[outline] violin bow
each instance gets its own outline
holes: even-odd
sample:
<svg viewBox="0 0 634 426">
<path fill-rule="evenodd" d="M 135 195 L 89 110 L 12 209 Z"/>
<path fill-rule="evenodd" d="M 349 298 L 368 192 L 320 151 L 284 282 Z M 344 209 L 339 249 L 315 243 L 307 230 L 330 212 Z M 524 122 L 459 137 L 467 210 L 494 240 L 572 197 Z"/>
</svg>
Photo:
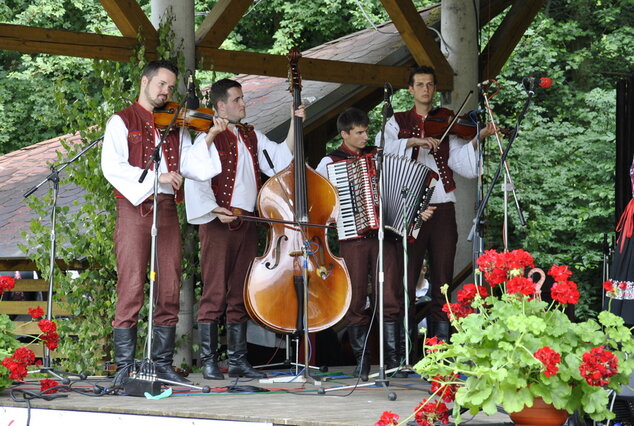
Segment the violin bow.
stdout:
<svg viewBox="0 0 634 426">
<path fill-rule="evenodd" d="M 490 105 L 489 100 L 493 98 L 500 90 L 500 86 L 496 80 L 491 81 L 496 84 L 496 90 L 489 96 L 487 91 L 489 84 L 480 88 L 483 96 L 486 110 L 490 119 L 494 126 L 496 139 L 498 146 L 500 155 L 503 155 L 503 148 L 499 130 L 495 123 L 492 107 Z M 507 160 L 505 158 L 504 162 L 504 166 L 506 178 L 510 186 L 511 192 L 517 209 L 520 222 L 523 226 L 526 226 L 526 222 L 521 209 L 517 195 L 515 190 L 515 186 L 511 177 L 510 170 Z"/>
<path fill-rule="evenodd" d="M 470 98 L 473 94 L 473 90 L 470 90 L 468 94 L 466 96 L 458 110 L 458 112 L 454 114 L 454 116 L 452 120 L 445 131 L 440 139 L 440 143 L 442 143 L 445 138 L 450 131 L 452 127 L 457 121 L 458 120 L 460 115 L 466 104 Z"/>
</svg>

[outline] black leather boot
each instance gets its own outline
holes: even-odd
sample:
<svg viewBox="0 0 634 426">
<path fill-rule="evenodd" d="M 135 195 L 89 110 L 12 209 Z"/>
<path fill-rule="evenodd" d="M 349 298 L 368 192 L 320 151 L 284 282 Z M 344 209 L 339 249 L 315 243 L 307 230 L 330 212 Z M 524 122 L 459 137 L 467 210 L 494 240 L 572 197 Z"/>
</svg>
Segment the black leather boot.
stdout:
<svg viewBox="0 0 634 426">
<path fill-rule="evenodd" d="M 137 334 L 137 328 L 135 326 L 131 328 L 113 328 L 113 336 L 115 357 L 114 357 L 117 369 L 117 372 L 114 381 L 114 385 L 121 385 L 124 379 L 129 376 L 130 370 L 133 366 Z"/>
<path fill-rule="evenodd" d="M 403 326 L 398 322 L 384 322 L 384 350 L 386 370 L 398 369 L 400 366 L 400 359 L 398 355 L 398 346 L 400 343 L 400 328 Z M 407 374 L 398 370 L 391 374 L 392 377 L 401 378 L 409 377 Z"/>
<path fill-rule="evenodd" d="M 168 380 L 174 382 L 183 383 L 187 384 L 191 382 L 175 372 L 172 366 L 175 341 L 175 326 L 169 326 L 153 325 L 153 337 L 151 354 L 151 358 L 154 362 L 158 378 Z"/>
<path fill-rule="evenodd" d="M 220 371 L 217 363 L 218 359 L 218 354 L 217 350 L 218 346 L 218 324 L 214 322 L 209 323 L 198 323 L 198 327 L 200 340 L 200 350 L 202 366 L 202 371 L 204 379 L 220 380 L 224 379 L 224 375 Z"/>
<path fill-rule="evenodd" d="M 357 365 L 353 373 L 353 377 L 360 377 L 362 381 L 368 381 L 368 378 L 370 370 L 370 352 L 367 344 L 364 350 L 364 345 L 368 331 L 368 326 L 364 325 L 349 325 L 347 329 L 350 343 L 352 350 L 357 362 Z"/>
<path fill-rule="evenodd" d="M 255 369 L 251 366 L 247 359 L 247 342 L 246 338 L 247 322 L 241 323 L 227 323 L 227 351 L 229 364 L 228 371 L 229 377 L 244 377 L 257 379 L 266 377 L 266 374 Z"/>
<path fill-rule="evenodd" d="M 449 321 L 429 321 L 430 332 L 427 337 L 436 337 L 440 340 L 444 341 L 445 343 L 449 343 L 450 333 L 450 325 Z"/>
</svg>

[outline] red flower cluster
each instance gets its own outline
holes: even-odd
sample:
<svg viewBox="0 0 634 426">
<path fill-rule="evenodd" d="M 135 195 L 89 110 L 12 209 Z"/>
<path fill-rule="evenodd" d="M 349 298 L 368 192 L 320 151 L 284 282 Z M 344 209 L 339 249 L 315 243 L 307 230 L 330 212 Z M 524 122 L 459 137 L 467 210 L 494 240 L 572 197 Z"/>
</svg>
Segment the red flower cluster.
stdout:
<svg viewBox="0 0 634 426">
<path fill-rule="evenodd" d="M 474 284 L 465 284 L 462 289 L 457 292 L 457 299 L 460 304 L 465 305 L 470 305 L 475 298 L 478 293 L 481 298 L 485 298 L 489 296 L 487 289 L 482 286 L 478 286 Z"/>
<path fill-rule="evenodd" d="M 390 411 L 385 411 L 381 416 L 381 417 L 378 422 L 375 423 L 374 426 L 383 426 L 396 425 L 398 424 L 398 420 L 400 416 Z"/>
<path fill-rule="evenodd" d="M 438 421 L 442 424 L 449 424 L 449 411 L 445 403 L 438 401 L 439 402 L 429 401 L 425 399 L 416 407 L 415 414 L 415 419 L 419 426 L 433 426 Z"/>
<path fill-rule="evenodd" d="M 608 379 L 618 373 L 618 359 L 612 352 L 605 350 L 603 346 L 591 348 L 591 351 L 583 354 L 581 363 L 579 369 L 581 376 L 585 378 L 587 383 L 591 386 L 603 386 L 609 383 Z"/>
<path fill-rule="evenodd" d="M 15 281 L 13 277 L 7 276 L 0 276 L 0 296 L 4 294 L 4 292 L 9 291 L 13 289 L 15 285 Z"/>
<path fill-rule="evenodd" d="M 447 343 L 442 340 L 438 339 L 438 337 L 437 336 L 433 336 L 433 337 L 425 339 L 425 346 L 438 346 L 443 345 Z M 440 347 L 436 349 L 427 349 L 427 352 L 434 352 L 443 349 Z"/>
<path fill-rule="evenodd" d="M 530 268 L 534 267 L 534 259 L 529 253 L 522 249 L 518 249 L 513 251 L 498 253 L 494 250 L 487 250 L 477 259 L 478 267 L 484 274 L 486 280 L 492 287 L 506 282 L 509 278 L 509 271 L 519 271 L 513 276 L 524 275 L 524 268 Z"/>
<path fill-rule="evenodd" d="M 50 389 L 59 386 L 59 384 L 57 381 L 50 379 L 42 379 L 44 380 L 40 380 L 40 387 L 41 385 L 40 392 L 43 394 L 52 394 L 58 392 L 59 389 Z"/>
<path fill-rule="evenodd" d="M 520 276 L 516 276 L 508 280 L 506 290 L 508 294 L 512 294 L 519 293 L 526 295 L 533 295 L 536 290 L 535 284 L 531 279 Z"/>
<path fill-rule="evenodd" d="M 459 303 L 455 303 L 445 304 L 442 309 L 452 321 L 458 318 L 463 318 L 475 312 L 471 305 L 473 301 L 478 294 L 483 298 L 488 297 L 488 292 L 486 288 L 482 286 L 478 286 L 474 284 L 465 284 L 462 289 L 457 292 L 457 299 Z"/>
<path fill-rule="evenodd" d="M 561 360 L 561 356 L 559 353 L 548 347 L 542 347 L 533 354 L 535 358 L 542 362 L 546 369 L 544 373 L 546 377 L 550 377 L 555 376 L 559 369 L 558 365 Z"/>
<path fill-rule="evenodd" d="M 2 365 L 7 368 L 10 372 L 9 378 L 15 380 L 23 380 L 27 373 L 27 367 L 35 362 L 35 354 L 29 349 L 23 346 L 17 348 L 12 356 L 4 358 L 2 362 Z"/>
<path fill-rule="evenodd" d="M 456 384 L 450 384 L 448 383 L 444 384 L 441 382 L 452 382 L 457 380 L 457 374 L 453 374 L 447 377 L 443 377 L 439 375 L 433 376 L 435 377 L 430 380 L 431 384 L 431 389 L 432 393 L 434 393 L 446 403 L 450 403 L 454 401 L 455 397 L 458 387 Z"/>
<path fill-rule="evenodd" d="M 28 308 L 28 314 L 34 319 L 40 318 L 44 316 L 44 310 L 40 307 L 39 306 L 35 308 Z"/>
<path fill-rule="evenodd" d="M 49 320 L 43 319 L 39 321 L 38 325 L 40 329 L 43 333 L 40 337 L 44 342 L 47 347 L 51 350 L 57 349 L 58 345 L 59 336 L 56 330 L 56 323 Z"/>
</svg>

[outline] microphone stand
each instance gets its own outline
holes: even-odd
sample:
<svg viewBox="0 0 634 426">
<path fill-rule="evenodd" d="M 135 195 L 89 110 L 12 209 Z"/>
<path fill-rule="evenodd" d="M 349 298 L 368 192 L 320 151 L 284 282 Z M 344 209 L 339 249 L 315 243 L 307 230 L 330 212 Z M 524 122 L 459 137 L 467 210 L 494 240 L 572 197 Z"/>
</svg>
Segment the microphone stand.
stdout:
<svg viewBox="0 0 634 426">
<path fill-rule="evenodd" d="M 378 214 L 379 223 L 378 228 L 378 241 L 379 247 L 378 256 L 377 271 L 379 314 L 379 369 L 378 378 L 372 383 L 366 383 L 327 389 L 321 388 L 318 393 L 322 394 L 331 391 L 371 386 L 383 386 L 388 391 L 388 399 L 391 401 L 397 400 L 397 396 L 395 392 L 389 390 L 389 382 L 386 377 L 386 373 L 384 355 L 384 302 L 383 298 L 384 290 L 384 270 L 383 266 L 384 256 L 384 233 L 383 194 L 384 180 L 382 171 L 383 161 L 383 153 L 385 141 L 384 133 L 387 120 L 393 113 L 387 92 L 391 93 L 391 86 L 386 82 L 385 87 L 386 94 L 382 114 L 382 119 L 380 145 L 377 147 L 376 162 L 376 172 L 379 181 Z M 368 342 L 368 335 L 365 336 L 364 349 Z M 362 358 L 358 364 L 362 365 L 364 360 Z M 367 332 L 370 333 L 371 329 L 370 327 Z"/>
<path fill-rule="evenodd" d="M 173 382 L 169 380 L 157 378 L 155 373 L 156 369 L 151 356 L 153 337 L 154 290 L 156 274 L 156 246 L 158 234 L 158 219 L 157 215 L 158 205 L 158 185 L 159 169 L 161 158 L 161 149 L 169 133 L 175 126 L 176 121 L 187 101 L 186 97 L 180 104 L 178 109 L 162 134 L 138 181 L 139 183 L 143 182 L 152 164 L 154 165 L 153 204 L 151 235 L 150 267 L 149 274 L 148 319 L 148 333 L 146 349 L 147 356 L 141 365 L 138 372 L 133 372 L 137 379 L 152 381 L 156 380 L 165 384 L 170 385 L 183 386 L 195 389 L 200 390 L 204 393 L 209 393 L 211 387 L 207 386 L 197 386 L 192 384 L 177 382 Z"/>
<path fill-rule="evenodd" d="M 30 189 L 24 194 L 24 198 L 28 197 L 47 181 L 51 181 L 53 185 L 53 198 L 51 212 L 51 223 L 50 240 L 51 244 L 49 256 L 49 283 L 48 290 L 46 320 L 53 321 L 53 300 L 54 278 L 56 259 L 56 212 L 59 189 L 59 173 L 93 147 L 100 141 L 103 140 L 103 136 L 94 140 L 71 159 L 63 164 L 58 168 L 51 166 L 51 173 L 42 181 Z M 38 370 L 29 371 L 30 374 L 39 373 L 46 373 L 61 381 L 64 384 L 69 384 L 70 380 L 62 375 L 77 377 L 81 380 L 86 380 L 86 373 L 74 374 L 57 370 L 52 367 L 50 350 L 45 344 L 42 365 Z"/>
<path fill-rule="evenodd" d="M 485 195 L 483 200 L 479 204 L 469 236 L 475 235 L 477 227 L 481 225 L 482 216 L 493 189 L 499 178 L 502 168 L 506 163 L 506 159 L 514 141 L 516 139 L 520 125 L 530 105 L 530 103 L 534 94 L 534 83 L 532 83 L 527 91 L 527 97 L 523 108 L 518 117 L 516 125 L 510 138 L 508 143 L 503 151 L 494 176 Z M 479 130 L 477 135 L 479 138 Z"/>
</svg>

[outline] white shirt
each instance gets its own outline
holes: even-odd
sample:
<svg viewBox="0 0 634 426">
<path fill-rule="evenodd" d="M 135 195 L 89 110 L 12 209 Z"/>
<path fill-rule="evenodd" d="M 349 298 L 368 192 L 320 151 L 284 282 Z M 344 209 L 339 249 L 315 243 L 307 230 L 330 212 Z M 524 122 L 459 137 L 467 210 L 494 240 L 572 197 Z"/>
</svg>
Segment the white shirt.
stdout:
<svg viewBox="0 0 634 426">
<path fill-rule="evenodd" d="M 478 150 L 474 148 L 472 144 L 454 135 L 449 135 L 449 153 L 448 166 L 454 172 L 466 178 L 474 178 L 478 176 L 477 163 Z M 411 159 L 412 147 L 406 148 L 408 138 L 399 139 L 398 135 L 400 128 L 393 115 L 386 124 L 385 131 L 385 139 L 384 152 L 406 157 Z M 434 203 L 456 202 L 456 198 L 454 192 L 446 193 L 442 182 L 438 182 L 433 193 L 430 203 Z M 438 173 L 438 168 L 435 160 L 429 149 L 421 148 L 419 150 L 417 161 L 418 161 Z M 376 137 L 375 144 L 379 146 L 381 133 L 379 132 Z"/>
<path fill-rule="evenodd" d="M 149 197 L 153 192 L 154 177 L 152 171 L 148 172 L 143 182 L 139 183 L 139 179 L 144 169 L 139 167 L 133 166 L 129 164 L 128 130 L 120 116 L 115 114 L 108 121 L 105 130 L 101 156 L 101 165 L 104 176 L 126 199 L 136 206 Z M 200 180 L 207 180 L 221 172 L 221 165 L 218 153 L 215 149 L 209 150 L 192 146 L 190 134 L 182 127 L 179 132 L 181 145 L 180 164 L 181 173 L 185 178 Z M 172 185 L 159 183 L 158 193 L 174 194 Z M 160 161 L 159 168 L 159 173 L 168 173 L 166 161 Z M 155 137 L 155 145 L 160 141 L 160 135 L 157 130 Z M 161 158 L 163 153 L 161 149 Z"/>
<path fill-rule="evenodd" d="M 233 132 L 238 142 L 238 158 L 236 168 L 236 178 L 230 206 L 240 208 L 246 211 L 254 211 L 257 199 L 257 189 L 255 172 L 249 152 L 236 127 L 232 126 L 228 129 Z M 217 215 L 211 212 L 220 205 L 218 205 L 211 187 L 211 177 L 207 180 L 200 182 L 188 180 L 185 183 L 185 198 L 187 217 L 188 222 L 192 224 L 204 224 L 216 219 Z M 292 160 L 293 156 L 286 143 L 277 143 L 269 139 L 259 131 L 255 130 L 257 140 L 258 160 L 260 171 L 269 176 L 279 172 L 289 165 Z M 271 169 L 263 153 L 264 149 L 268 153 L 276 169 Z M 194 149 L 201 143 L 206 145 L 203 138 L 199 135 L 194 142 Z M 213 143 L 211 148 L 215 149 Z"/>
</svg>

